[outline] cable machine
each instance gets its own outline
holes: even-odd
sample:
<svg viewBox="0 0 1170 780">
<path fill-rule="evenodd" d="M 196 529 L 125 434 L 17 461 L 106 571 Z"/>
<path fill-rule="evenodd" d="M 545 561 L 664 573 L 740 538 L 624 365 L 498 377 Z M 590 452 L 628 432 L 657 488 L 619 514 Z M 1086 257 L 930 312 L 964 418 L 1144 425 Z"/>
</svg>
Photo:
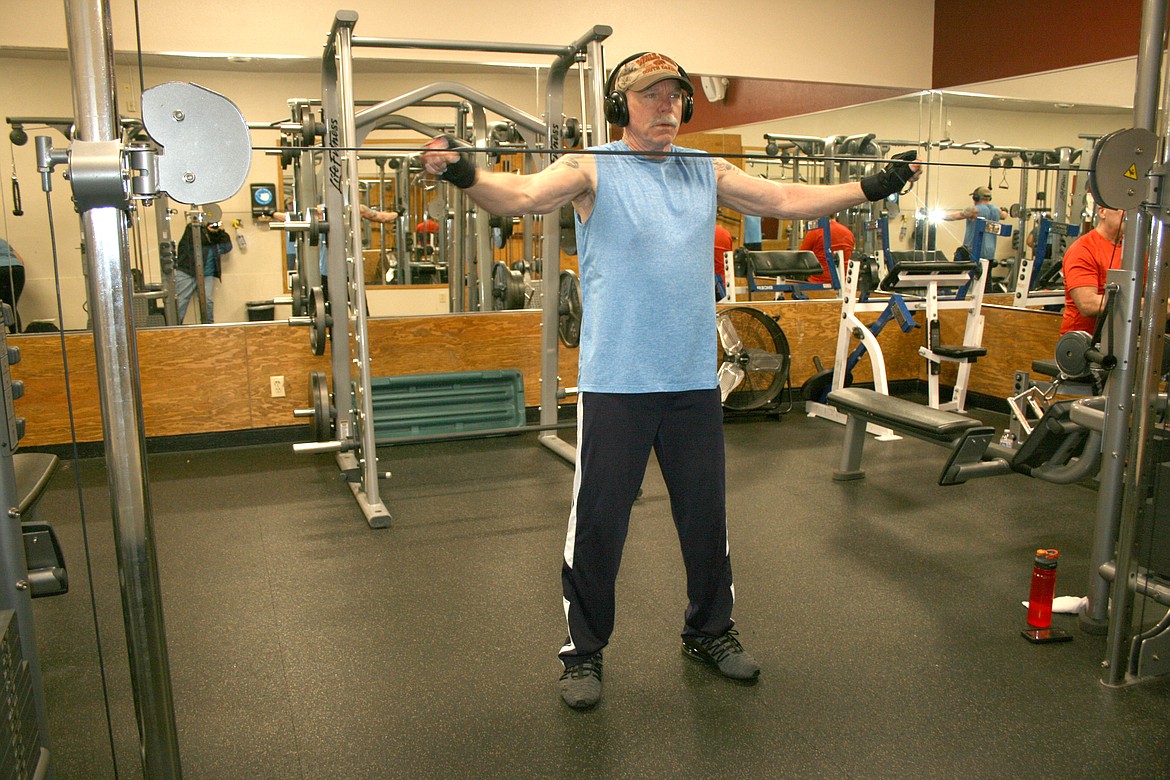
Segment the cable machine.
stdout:
<svg viewBox="0 0 1170 780">
<path fill-rule="evenodd" d="M 573 65 L 580 63 L 589 69 L 593 100 L 592 132 L 604 133 L 601 95 L 604 69 L 601 42 L 611 34 L 611 27 L 596 26 L 567 46 L 356 37 L 353 32 L 359 16 L 353 11 L 339 11 L 334 19 L 323 58 L 322 101 L 325 128 L 324 199 L 326 217 L 319 229 L 327 238 L 328 300 L 311 305 L 318 335 L 327 328 L 332 346 L 332 398 L 318 401 L 311 413 L 320 423 L 331 420 L 334 439 L 295 445 L 298 452 L 333 452 L 371 528 L 387 527 L 392 520 L 380 497 L 375 435 L 364 279 L 360 269 L 361 234 L 357 169 L 359 147 L 374 128 L 397 111 L 441 95 L 454 95 L 470 103 L 470 122 L 477 145 L 485 146 L 489 138 L 487 109 L 511 121 L 530 144 L 540 143 L 551 151 L 562 149 L 563 130 L 560 122 L 545 122 L 467 86 L 451 82 L 437 82 L 357 112 L 353 95 L 352 50 L 356 47 L 500 52 L 549 55 L 554 58 L 546 83 L 545 117 L 563 117 L 564 80 Z M 473 311 L 491 299 L 490 280 L 492 249 L 489 216 L 458 191 L 451 198 L 453 245 L 461 249 L 447 258 L 449 290 L 453 311 L 459 311 L 465 298 Z M 556 435 L 559 389 L 558 374 L 559 277 L 560 231 L 559 220 L 543 220 L 543 244 L 546 265 L 543 282 L 541 375 L 540 442 L 569 461 L 575 460 L 575 448 Z M 467 131 L 461 112 L 454 131 L 461 138 Z M 445 244 L 444 220 L 440 220 L 440 242 Z M 476 164 L 488 165 L 481 155 Z"/>
<path fill-rule="evenodd" d="M 1097 143 L 1092 157 L 1090 184 L 1097 204 L 1133 211 L 1126 222 L 1121 268 L 1107 272 L 1106 289 L 1114 301 L 1103 331 L 1102 351 L 1117 361 L 1107 380 L 1102 462 L 1090 570 L 1088 601 L 1079 618 L 1084 631 L 1107 634 L 1106 657 L 1102 664 L 1102 681 L 1109 686 L 1122 686 L 1170 673 L 1170 610 L 1154 625 L 1146 628 L 1133 614 L 1137 595 L 1144 603 L 1170 607 L 1170 541 L 1165 530 L 1170 511 L 1166 482 L 1164 419 L 1167 399 L 1161 388 L 1168 278 L 1163 264 L 1170 245 L 1170 192 L 1164 179 L 1170 157 L 1166 106 L 1170 105 L 1170 81 L 1160 84 L 1167 9 L 1167 0 L 1144 0 L 1135 92 L 1134 128 L 1109 134 Z M 1157 116 L 1160 93 L 1163 112 L 1159 126 Z"/>
</svg>

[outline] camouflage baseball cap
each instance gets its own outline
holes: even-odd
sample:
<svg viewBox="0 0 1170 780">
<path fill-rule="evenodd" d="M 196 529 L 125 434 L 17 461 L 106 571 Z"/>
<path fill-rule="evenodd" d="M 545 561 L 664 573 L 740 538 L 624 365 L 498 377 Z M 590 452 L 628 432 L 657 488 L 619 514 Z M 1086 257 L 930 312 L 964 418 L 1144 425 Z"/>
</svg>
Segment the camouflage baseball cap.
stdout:
<svg viewBox="0 0 1170 780">
<path fill-rule="evenodd" d="M 686 74 L 673 59 L 655 52 L 648 52 L 622 65 L 614 82 L 614 89 L 620 92 L 637 91 L 644 90 L 665 79 L 677 79 L 689 94 L 694 95 L 694 88 Z"/>
</svg>

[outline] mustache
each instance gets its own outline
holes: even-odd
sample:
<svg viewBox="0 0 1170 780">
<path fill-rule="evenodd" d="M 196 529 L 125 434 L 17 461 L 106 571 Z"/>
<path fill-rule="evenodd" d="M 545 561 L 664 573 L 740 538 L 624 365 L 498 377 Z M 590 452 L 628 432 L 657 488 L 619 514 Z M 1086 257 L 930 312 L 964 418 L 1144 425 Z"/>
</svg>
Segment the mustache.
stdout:
<svg viewBox="0 0 1170 780">
<path fill-rule="evenodd" d="M 675 128 L 679 127 L 679 120 L 673 116 L 664 116 L 656 119 L 652 122 L 652 126 L 666 126 Z"/>
</svg>

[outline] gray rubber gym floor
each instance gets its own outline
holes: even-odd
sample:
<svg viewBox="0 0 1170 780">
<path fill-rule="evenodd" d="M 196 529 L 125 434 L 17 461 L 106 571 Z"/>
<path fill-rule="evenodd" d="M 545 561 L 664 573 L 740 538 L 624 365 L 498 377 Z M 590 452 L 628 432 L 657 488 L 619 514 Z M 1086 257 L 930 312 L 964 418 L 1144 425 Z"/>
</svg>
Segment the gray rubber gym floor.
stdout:
<svg viewBox="0 0 1170 780">
<path fill-rule="evenodd" d="M 369 530 L 330 456 L 297 456 L 281 445 L 151 455 L 151 489 L 183 774 L 188 778 L 721 777 L 1169 777 L 1170 681 L 1112 690 L 1098 682 L 1105 638 L 1078 633 L 1072 615 L 1056 619 L 1076 633 L 1072 643 L 1036 647 L 1020 638 L 1034 548 L 1062 549 L 1057 595 L 1083 594 L 1096 493 L 1085 486 L 1053 486 L 1015 474 L 942 489 L 935 484 L 945 451 L 919 441 L 868 444 L 866 481 L 832 483 L 844 428 L 794 413 L 781 420 L 759 416 L 727 420 L 730 537 L 741 639 L 765 670 L 754 688 L 730 683 L 681 656 L 678 639 L 685 602 L 681 565 L 664 486 L 653 458 L 635 511 L 618 588 L 617 627 L 606 655 L 604 696 L 593 712 L 572 712 L 558 700 L 556 651 L 565 634 L 558 578 L 573 471 L 531 435 L 384 449 L 383 496 L 396 521 L 389 530 Z M 71 567 L 71 593 L 34 604 L 58 778 L 141 777 L 102 460 L 81 462 L 93 579 L 112 725 L 107 727 L 72 463 L 63 463 L 36 512 L 56 524 Z"/>
</svg>

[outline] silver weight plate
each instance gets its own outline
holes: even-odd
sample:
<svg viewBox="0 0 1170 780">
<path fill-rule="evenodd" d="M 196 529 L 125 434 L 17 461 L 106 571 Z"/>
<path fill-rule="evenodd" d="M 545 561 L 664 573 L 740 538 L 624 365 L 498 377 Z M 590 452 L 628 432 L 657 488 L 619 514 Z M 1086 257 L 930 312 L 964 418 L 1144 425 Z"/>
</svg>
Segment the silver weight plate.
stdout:
<svg viewBox="0 0 1170 780">
<path fill-rule="evenodd" d="M 1148 193 L 1148 174 L 1155 160 L 1158 147 L 1158 137 L 1151 131 L 1139 127 L 1116 131 L 1100 139 L 1094 148 L 1091 158 L 1089 184 L 1092 195 L 1098 205 L 1113 209 L 1132 210 L 1140 207 Z"/>
</svg>

